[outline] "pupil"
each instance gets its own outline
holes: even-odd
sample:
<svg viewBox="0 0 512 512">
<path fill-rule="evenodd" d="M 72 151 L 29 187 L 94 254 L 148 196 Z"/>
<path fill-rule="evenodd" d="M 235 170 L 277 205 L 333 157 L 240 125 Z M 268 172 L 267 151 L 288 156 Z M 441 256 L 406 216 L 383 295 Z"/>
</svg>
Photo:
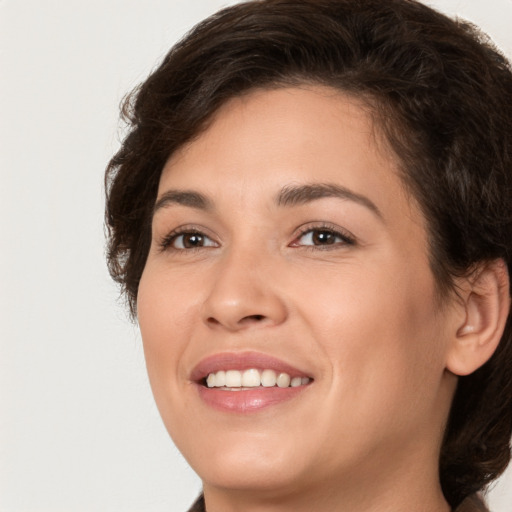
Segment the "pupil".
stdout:
<svg viewBox="0 0 512 512">
<path fill-rule="evenodd" d="M 203 241 L 203 237 L 201 235 L 195 234 L 191 234 L 186 236 L 185 235 L 183 242 L 185 247 L 190 248 L 195 247 L 202 246 Z"/>
<path fill-rule="evenodd" d="M 334 234 L 328 231 L 317 231 L 313 236 L 313 240 L 315 244 L 324 245 L 332 244 L 336 241 L 335 240 Z"/>
</svg>

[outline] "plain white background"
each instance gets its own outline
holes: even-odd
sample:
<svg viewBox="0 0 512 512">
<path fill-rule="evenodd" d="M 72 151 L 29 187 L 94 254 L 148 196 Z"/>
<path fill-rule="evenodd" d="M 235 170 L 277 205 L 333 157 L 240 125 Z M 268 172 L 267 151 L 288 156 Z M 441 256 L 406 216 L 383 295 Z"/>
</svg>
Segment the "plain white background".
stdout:
<svg viewBox="0 0 512 512">
<path fill-rule="evenodd" d="M 130 324 L 115 286 L 109 281 L 104 262 L 103 209 L 103 170 L 119 143 L 118 104 L 125 93 L 146 77 L 172 44 L 198 21 L 231 1 L 220 0 L 67 0 L 0 0 L 0 272 L 0 512 L 132 512 L 179 512 L 185 510 L 200 490 L 200 483 L 169 440 L 154 406 L 146 377 L 138 328 Z M 483 27 L 510 58 L 512 54 L 512 0 L 431 0 L 431 4 L 450 14 L 458 13 Z M 512 511 L 512 471 L 507 472 L 489 498 L 495 512 Z"/>
</svg>

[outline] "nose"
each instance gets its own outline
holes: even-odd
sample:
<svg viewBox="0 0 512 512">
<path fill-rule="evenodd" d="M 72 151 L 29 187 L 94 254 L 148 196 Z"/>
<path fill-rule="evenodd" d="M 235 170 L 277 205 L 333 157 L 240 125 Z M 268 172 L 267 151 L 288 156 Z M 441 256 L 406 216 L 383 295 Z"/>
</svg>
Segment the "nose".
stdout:
<svg viewBox="0 0 512 512">
<path fill-rule="evenodd" d="M 209 292 L 203 304 L 203 320 L 209 328 L 222 329 L 233 332 L 249 328 L 273 326 L 283 323 L 287 317 L 287 310 L 285 302 L 276 285 L 276 281 L 272 266 L 262 255 L 251 254 L 250 251 L 238 251 L 226 256 L 213 267 L 215 274 L 209 284 Z"/>
</svg>

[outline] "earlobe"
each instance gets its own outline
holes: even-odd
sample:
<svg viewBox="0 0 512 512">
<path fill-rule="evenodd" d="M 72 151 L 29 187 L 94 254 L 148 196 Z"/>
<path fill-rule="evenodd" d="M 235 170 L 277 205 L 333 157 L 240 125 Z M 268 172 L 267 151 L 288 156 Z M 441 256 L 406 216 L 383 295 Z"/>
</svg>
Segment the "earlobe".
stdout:
<svg viewBox="0 0 512 512">
<path fill-rule="evenodd" d="M 502 259 L 482 263 L 477 270 L 464 280 L 460 287 L 463 312 L 463 320 L 456 327 L 448 354 L 446 368 L 456 375 L 462 376 L 471 374 L 488 361 L 495 351 L 500 341 L 510 309 L 510 289 L 509 278 L 506 265 Z"/>
</svg>

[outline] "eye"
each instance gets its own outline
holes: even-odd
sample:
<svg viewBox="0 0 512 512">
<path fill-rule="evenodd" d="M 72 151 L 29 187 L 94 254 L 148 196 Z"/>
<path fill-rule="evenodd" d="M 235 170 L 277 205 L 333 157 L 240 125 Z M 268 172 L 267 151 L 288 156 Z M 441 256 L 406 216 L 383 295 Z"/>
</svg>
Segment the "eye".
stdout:
<svg viewBox="0 0 512 512">
<path fill-rule="evenodd" d="M 205 234 L 198 231 L 184 231 L 180 232 L 174 232 L 165 237 L 161 244 L 163 250 L 169 249 L 176 250 L 189 250 L 198 249 L 206 247 L 216 247 L 219 245 Z"/>
<path fill-rule="evenodd" d="M 291 245 L 295 247 L 302 246 L 306 246 L 324 248 L 333 248 L 342 245 L 354 245 L 355 241 L 353 237 L 334 229 L 325 227 L 320 227 L 316 228 L 310 228 L 303 231 L 295 240 Z"/>
</svg>

